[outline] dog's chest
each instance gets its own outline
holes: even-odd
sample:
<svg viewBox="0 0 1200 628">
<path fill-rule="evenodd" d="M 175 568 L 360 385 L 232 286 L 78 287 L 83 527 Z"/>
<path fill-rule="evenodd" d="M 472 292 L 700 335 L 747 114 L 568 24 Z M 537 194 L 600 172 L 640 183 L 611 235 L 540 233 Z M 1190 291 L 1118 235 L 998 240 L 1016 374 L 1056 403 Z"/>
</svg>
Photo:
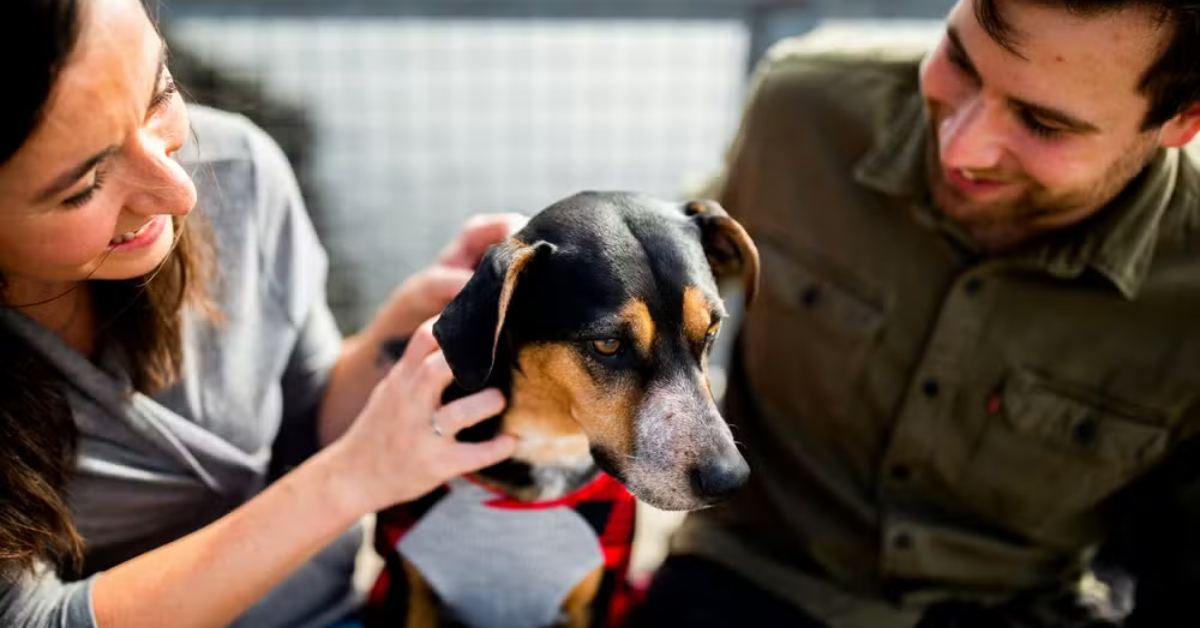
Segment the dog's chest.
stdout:
<svg viewBox="0 0 1200 628">
<path fill-rule="evenodd" d="M 449 616 L 476 628 L 520 626 L 536 627 L 553 625 L 558 618 L 562 601 L 582 578 L 605 565 L 605 555 L 595 529 L 572 505 L 525 508 L 515 508 L 497 504 L 497 495 L 466 480 L 452 480 L 449 492 L 423 516 L 397 543 L 396 550 L 414 564 L 441 599 Z"/>
</svg>

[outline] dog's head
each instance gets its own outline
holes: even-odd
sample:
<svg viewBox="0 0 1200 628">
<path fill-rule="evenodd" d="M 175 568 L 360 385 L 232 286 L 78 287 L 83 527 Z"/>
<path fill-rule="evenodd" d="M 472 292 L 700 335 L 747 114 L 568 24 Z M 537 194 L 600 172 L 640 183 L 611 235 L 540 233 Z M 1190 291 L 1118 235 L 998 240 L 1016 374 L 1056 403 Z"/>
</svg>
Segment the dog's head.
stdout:
<svg viewBox="0 0 1200 628">
<path fill-rule="evenodd" d="M 625 193 L 583 193 L 562 201 L 537 214 L 517 235 L 489 249 L 472 279 L 443 313 L 433 329 L 460 386 L 470 391 L 498 383 L 509 391 L 509 403 L 500 428 L 521 438 L 515 458 L 533 467 L 567 464 L 591 470 L 593 461 L 647 503 L 665 509 L 692 509 L 712 504 L 743 484 L 750 472 L 713 400 L 708 377 L 708 355 L 726 314 L 714 276 L 743 275 L 748 299 L 753 297 L 758 282 L 758 253 L 744 230 L 714 201 L 675 203 Z"/>
</svg>

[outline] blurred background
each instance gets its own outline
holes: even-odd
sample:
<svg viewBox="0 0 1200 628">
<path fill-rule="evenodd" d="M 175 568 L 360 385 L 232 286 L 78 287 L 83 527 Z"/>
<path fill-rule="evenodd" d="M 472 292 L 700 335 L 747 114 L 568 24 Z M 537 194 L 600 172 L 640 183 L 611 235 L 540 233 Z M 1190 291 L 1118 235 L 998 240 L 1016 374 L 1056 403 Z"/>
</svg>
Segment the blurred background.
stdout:
<svg viewBox="0 0 1200 628">
<path fill-rule="evenodd" d="M 499 211 L 532 213 L 583 189 L 628 189 L 672 198 L 715 171 L 737 125 L 749 73 L 762 53 L 781 38 L 804 35 L 803 45 L 824 48 L 912 45 L 923 48 L 935 41 L 952 0 L 159 0 L 159 14 L 172 52 L 171 67 L 188 100 L 242 113 L 264 127 L 283 147 L 298 174 L 312 217 L 331 258 L 330 300 L 343 333 L 354 333 L 404 277 L 428 263 L 470 214 Z M 665 555 L 665 541 L 681 518 L 642 506 L 634 555 L 634 574 L 648 574 Z M 378 557 L 366 545 L 360 556 L 359 586 L 368 586 L 379 569 Z M 722 364 L 734 334 L 725 334 L 712 359 L 714 393 L 723 389 Z"/>
<path fill-rule="evenodd" d="M 805 34 L 825 45 L 837 46 L 912 33 L 924 38 L 953 2 L 949 0 L 159 0 L 159 13 L 173 51 L 172 68 L 188 99 L 243 113 L 264 127 L 284 147 L 301 180 L 313 219 L 331 256 L 330 298 L 343 332 L 354 333 L 402 278 L 429 262 L 467 216 L 479 212 L 508 211 L 533 212 L 582 189 L 629 189 L 676 198 L 689 183 L 714 171 L 736 126 L 748 73 L 764 49 L 783 37 Z"/>
</svg>

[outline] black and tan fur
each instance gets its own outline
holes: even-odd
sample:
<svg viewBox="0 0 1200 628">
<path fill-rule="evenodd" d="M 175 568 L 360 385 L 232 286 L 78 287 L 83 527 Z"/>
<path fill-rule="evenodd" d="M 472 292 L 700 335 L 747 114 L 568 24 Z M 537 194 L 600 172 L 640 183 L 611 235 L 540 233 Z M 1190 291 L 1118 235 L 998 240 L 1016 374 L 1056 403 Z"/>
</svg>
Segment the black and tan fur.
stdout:
<svg viewBox="0 0 1200 628">
<path fill-rule="evenodd" d="M 457 380 L 446 396 L 455 397 L 486 387 L 499 387 L 510 399 L 505 413 L 459 435 L 461 440 L 483 440 L 501 431 L 520 437 L 515 457 L 477 474 L 480 480 L 523 500 L 555 499 L 586 484 L 602 469 L 628 487 L 639 499 L 664 510 L 690 510 L 711 505 L 742 485 L 750 472 L 713 400 L 708 379 L 708 353 L 726 315 L 715 279 L 730 275 L 743 277 L 746 297 L 752 299 L 758 283 L 758 254 L 746 232 L 713 201 L 675 203 L 627 193 L 581 193 L 537 213 L 517 235 L 489 249 L 471 281 L 440 317 L 434 331 Z M 437 626 L 436 606 L 415 570 L 411 570 L 410 628 Z M 583 581 L 564 603 L 565 626 L 585 628 L 596 582 Z"/>
</svg>

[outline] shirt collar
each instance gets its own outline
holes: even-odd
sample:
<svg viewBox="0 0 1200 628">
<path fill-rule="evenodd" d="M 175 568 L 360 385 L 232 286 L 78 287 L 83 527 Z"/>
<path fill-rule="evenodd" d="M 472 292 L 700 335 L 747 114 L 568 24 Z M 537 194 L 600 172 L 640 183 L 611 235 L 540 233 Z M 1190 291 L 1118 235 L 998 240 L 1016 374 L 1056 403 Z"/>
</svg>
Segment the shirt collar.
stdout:
<svg viewBox="0 0 1200 628">
<path fill-rule="evenodd" d="M 1159 151 L 1145 171 L 1108 206 L 1081 224 L 1040 238 L 1013 253 L 1013 257 L 1032 264 L 1058 278 L 1075 278 L 1089 267 L 1104 277 L 1128 300 L 1136 297 L 1151 265 L 1160 221 L 1175 191 L 1180 157 L 1178 149 Z M 971 248 L 976 248 L 968 236 L 940 213 L 932 209 L 926 178 L 926 153 L 929 135 L 922 96 L 916 91 L 900 108 L 893 120 L 880 134 L 874 145 L 856 165 L 853 175 L 860 184 L 888 195 L 913 198 L 919 218 L 937 226 L 956 240 Z"/>
</svg>

